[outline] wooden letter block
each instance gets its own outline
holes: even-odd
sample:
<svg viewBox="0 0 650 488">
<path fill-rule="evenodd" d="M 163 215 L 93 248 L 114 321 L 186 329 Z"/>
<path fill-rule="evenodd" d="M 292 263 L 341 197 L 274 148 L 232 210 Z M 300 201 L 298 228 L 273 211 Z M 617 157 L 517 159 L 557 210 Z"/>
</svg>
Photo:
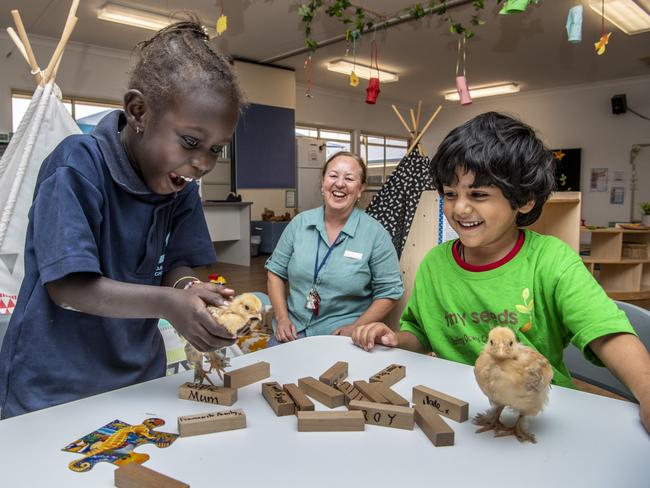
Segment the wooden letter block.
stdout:
<svg viewBox="0 0 650 488">
<path fill-rule="evenodd" d="M 264 361 L 224 373 L 224 386 L 235 389 L 247 386 L 262 380 L 270 376 L 270 364 Z"/>
<path fill-rule="evenodd" d="M 424 405 L 416 405 L 415 410 L 415 420 L 418 425 L 424 432 L 433 444 L 438 447 L 454 445 L 454 432 L 440 416 L 432 409 Z"/>
<path fill-rule="evenodd" d="M 399 406 L 410 407 L 410 402 L 406 399 L 397 393 L 388 386 L 381 382 L 376 382 L 371 384 L 375 391 L 387 399 L 390 404 Z"/>
<path fill-rule="evenodd" d="M 202 385 L 200 384 L 187 382 L 179 387 L 179 398 L 182 399 L 196 401 L 218 405 L 222 405 L 231 406 L 237 399 L 237 390 L 224 387 L 218 387 L 210 385 Z"/>
<path fill-rule="evenodd" d="M 367 399 L 353 385 L 346 381 L 342 381 L 336 385 L 336 388 L 341 391 L 344 395 L 345 404 L 348 405 L 350 401 L 355 400 L 365 401 Z"/>
<path fill-rule="evenodd" d="M 331 408 L 339 407 L 344 405 L 344 394 L 341 392 L 319 381 L 312 377 L 299 378 L 298 385 L 305 394 Z"/>
<path fill-rule="evenodd" d="M 189 488 L 189 484 L 184 483 L 145 467 L 137 463 L 133 462 L 122 465 L 114 471 L 114 483 L 116 487 L 121 488 Z"/>
<path fill-rule="evenodd" d="M 314 403 L 310 400 L 298 386 L 294 384 L 284 384 L 284 389 L 289 395 L 293 400 L 296 406 L 297 410 L 304 411 L 314 411 L 315 409 Z"/>
<path fill-rule="evenodd" d="M 428 405 L 438 413 L 458 422 L 465 422 L 468 418 L 468 403 L 459 399 L 421 385 L 413 387 L 413 396 L 412 400 L 415 405 Z"/>
<path fill-rule="evenodd" d="M 390 386 L 394 384 L 405 377 L 406 373 L 406 369 L 404 365 L 392 364 L 381 371 L 372 376 L 368 381 L 372 383 L 377 382 L 383 382 L 386 386 Z"/>
<path fill-rule="evenodd" d="M 304 432 L 363 431 L 365 428 L 364 417 L 362 411 L 298 411 L 296 415 L 298 419 L 298 432 Z"/>
<path fill-rule="evenodd" d="M 246 428 L 246 417 L 244 411 L 240 409 L 233 409 L 231 410 L 219 411 L 178 417 L 178 430 L 181 437 L 187 437 L 191 436 Z"/>
<path fill-rule="evenodd" d="M 359 410 L 363 412 L 365 423 L 387 427 L 409 430 L 413 430 L 414 426 L 414 408 L 352 400 L 347 407 L 351 410 Z"/>
<path fill-rule="evenodd" d="M 262 384 L 262 394 L 276 414 L 276 416 L 280 416 L 293 415 L 295 411 L 295 403 L 288 394 L 282 388 L 277 382 L 268 382 Z"/>
<path fill-rule="evenodd" d="M 354 381 L 354 387 L 365 396 L 368 401 L 377 403 L 390 404 L 389 400 L 387 399 L 374 387 L 376 385 L 363 381 Z"/>
<path fill-rule="evenodd" d="M 348 362 L 339 361 L 331 367 L 324 373 L 319 377 L 319 381 L 320 381 L 330 386 L 334 386 L 342 380 L 348 377 Z"/>
</svg>

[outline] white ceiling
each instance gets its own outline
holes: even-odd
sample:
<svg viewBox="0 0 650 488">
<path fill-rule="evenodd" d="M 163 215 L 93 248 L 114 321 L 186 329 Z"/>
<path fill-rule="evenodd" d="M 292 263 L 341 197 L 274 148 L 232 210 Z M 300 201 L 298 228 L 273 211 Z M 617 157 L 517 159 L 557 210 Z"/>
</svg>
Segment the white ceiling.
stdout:
<svg viewBox="0 0 650 488">
<path fill-rule="evenodd" d="M 605 27 L 613 32 L 604 56 L 596 56 L 593 45 L 600 35 L 600 16 L 585 6 L 582 43 L 573 46 L 566 41 L 565 25 L 568 8 L 577 2 L 573 0 L 543 0 L 539 6 L 530 7 L 525 14 L 500 16 L 495 0 L 486 0 L 487 8 L 483 15 L 486 24 L 476 28 L 477 36 L 470 41 L 467 62 L 467 77 L 471 86 L 511 81 L 521 84 L 522 90 L 535 90 L 621 78 L 650 75 L 650 32 L 629 37 L 608 22 Z M 443 92 L 454 88 L 457 41 L 437 15 L 376 32 L 380 67 L 399 73 L 400 82 L 382 85 L 382 96 L 409 104 L 421 99 L 432 102 Z M 268 59 L 304 46 L 303 27 L 297 14 L 298 0 L 224 0 L 229 30 L 215 42 L 233 56 L 256 60 Z M 151 36 L 154 32 L 98 20 L 95 14 L 106 0 L 82 0 L 78 12 L 79 21 L 72 37 L 72 41 L 128 51 L 139 41 Z M 71 0 L 0 0 L 0 26 L 12 26 L 10 9 L 18 8 L 29 33 L 59 39 Z M 219 0 L 126 0 L 115 2 L 163 13 L 190 10 L 197 12 L 206 24 L 213 24 L 220 12 Z M 313 59 L 313 82 L 315 86 L 349 92 L 356 90 L 363 96 L 364 80 L 356 89 L 348 86 L 346 76 L 328 72 L 324 68 L 325 62 L 345 56 L 346 44 L 342 42 L 318 50 Z M 318 41 L 344 33 L 342 25 L 320 13 L 313 25 L 313 38 Z M 379 12 L 391 14 L 401 7 L 412 5 L 414 0 L 357 0 L 360 4 Z M 305 53 L 283 60 L 277 64 L 295 68 L 298 83 L 305 83 L 304 65 Z M 357 45 L 357 61 L 369 64 L 370 37 L 369 33 Z M 468 20 L 473 12 L 470 4 L 452 10 L 455 18 Z"/>
</svg>

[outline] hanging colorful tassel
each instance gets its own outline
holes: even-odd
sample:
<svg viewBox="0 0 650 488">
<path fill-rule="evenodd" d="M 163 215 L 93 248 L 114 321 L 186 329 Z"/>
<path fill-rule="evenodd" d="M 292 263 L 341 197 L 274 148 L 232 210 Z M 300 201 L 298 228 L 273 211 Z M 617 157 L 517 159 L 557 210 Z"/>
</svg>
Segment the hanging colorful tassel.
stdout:
<svg viewBox="0 0 650 488">
<path fill-rule="evenodd" d="M 220 35 L 224 33 L 227 29 L 227 17 L 224 13 L 224 9 L 223 0 L 221 0 L 221 13 L 216 23 L 216 29 L 217 35 Z"/>
<path fill-rule="evenodd" d="M 466 66 L 466 44 L 467 40 L 465 36 L 459 37 L 456 72 L 456 87 L 460 100 L 461 105 L 468 105 L 472 103 L 472 101 L 468 87 L 465 74 Z M 463 65 L 463 75 L 459 74 L 461 53 L 462 51 Z"/>
<path fill-rule="evenodd" d="M 582 29 L 583 11 L 583 7 L 581 3 L 570 8 L 568 14 L 566 24 L 566 29 L 568 38 L 568 42 L 574 44 L 582 42 Z"/>
<path fill-rule="evenodd" d="M 373 66 L 373 58 L 374 60 L 374 64 L 377 71 L 377 76 L 369 79 L 368 87 L 366 89 L 367 94 L 365 102 L 369 104 L 375 104 L 378 96 L 380 92 L 380 82 L 379 77 L 378 58 L 376 42 L 373 38 L 371 45 L 371 70 Z"/>
<path fill-rule="evenodd" d="M 310 54 L 306 59 L 304 63 L 304 67 L 306 74 L 306 82 L 307 86 L 305 94 L 306 98 L 314 98 L 311 92 L 312 88 L 312 60 Z"/>
<path fill-rule="evenodd" d="M 602 0 L 601 15 L 601 37 L 594 45 L 597 54 L 600 55 L 604 54 L 612 32 L 606 33 L 605 30 L 605 18 L 604 14 L 605 10 L 605 2 L 606 1 Z"/>
</svg>

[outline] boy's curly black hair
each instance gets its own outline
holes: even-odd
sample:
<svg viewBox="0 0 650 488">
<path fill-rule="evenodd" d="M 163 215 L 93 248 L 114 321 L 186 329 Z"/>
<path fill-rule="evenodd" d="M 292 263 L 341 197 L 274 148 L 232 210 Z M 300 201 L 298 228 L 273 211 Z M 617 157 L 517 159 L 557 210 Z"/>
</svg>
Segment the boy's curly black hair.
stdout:
<svg viewBox="0 0 650 488">
<path fill-rule="evenodd" d="M 555 166 L 552 154 L 537 136 L 532 128 L 517 119 L 495 112 L 489 112 L 479 115 L 451 131 L 441 143 L 431 162 L 431 169 L 434 186 L 442 195 L 444 185 L 451 185 L 457 182 L 456 170 L 475 173 L 474 186 L 497 186 L 509 201 L 513 209 L 520 208 L 534 197 L 535 201 L 534 207 L 529 213 L 517 215 L 517 226 L 529 226 L 539 218 L 544 204 L 555 188 Z"/>
<path fill-rule="evenodd" d="M 143 93 L 146 101 L 156 112 L 168 105 L 172 105 L 177 95 L 190 93 L 200 88 L 212 89 L 216 94 L 233 103 L 239 111 L 245 103 L 230 59 L 211 47 L 209 37 L 196 17 L 188 14 L 189 20 L 175 23 L 165 27 L 148 40 L 139 43 L 135 49 L 136 61 L 130 72 L 129 89 L 136 89 Z"/>
</svg>

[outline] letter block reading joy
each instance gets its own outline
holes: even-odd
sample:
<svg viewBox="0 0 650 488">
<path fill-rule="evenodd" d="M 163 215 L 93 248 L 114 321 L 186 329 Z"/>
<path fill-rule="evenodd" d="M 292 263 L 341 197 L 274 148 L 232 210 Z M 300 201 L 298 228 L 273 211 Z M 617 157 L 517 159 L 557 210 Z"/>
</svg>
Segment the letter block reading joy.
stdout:
<svg viewBox="0 0 650 488">
<path fill-rule="evenodd" d="M 335 386 L 340 391 L 345 395 L 345 404 L 348 405 L 350 401 L 355 400 L 365 401 L 366 399 L 361 392 L 354 387 L 353 385 L 346 381 L 342 381 Z"/>
<path fill-rule="evenodd" d="M 353 384 L 355 388 L 365 396 L 368 401 L 377 403 L 390 404 L 389 400 L 384 397 L 375 387 L 375 383 L 369 383 L 365 381 L 361 380 L 362 381 L 355 381 Z"/>
<path fill-rule="evenodd" d="M 213 386 L 187 382 L 179 387 L 179 398 L 182 399 L 196 401 L 218 405 L 222 405 L 231 406 L 237 399 L 237 390 L 229 388 Z"/>
<path fill-rule="evenodd" d="M 413 396 L 412 400 L 415 405 L 428 405 L 433 408 L 435 412 L 447 417 L 458 422 L 465 422 L 468 418 L 468 403 L 459 399 L 421 385 L 413 387 Z"/>
<path fill-rule="evenodd" d="M 295 403 L 297 410 L 304 411 L 314 411 L 315 409 L 314 403 L 310 400 L 298 386 L 294 384 L 285 384 L 284 389 L 289 395 Z"/>
<path fill-rule="evenodd" d="M 410 403 L 409 401 L 381 382 L 375 382 L 370 384 L 375 390 L 378 393 L 388 400 L 389 404 L 410 407 Z"/>
<path fill-rule="evenodd" d="M 178 417 L 178 430 L 181 437 L 187 437 L 191 436 L 245 428 L 246 426 L 246 417 L 244 411 L 240 409 L 230 409 L 232 410 L 219 411 Z"/>
<path fill-rule="evenodd" d="M 224 373 L 224 386 L 235 389 L 247 386 L 262 380 L 270 376 L 270 364 L 264 361 Z"/>
<path fill-rule="evenodd" d="M 339 407 L 344 405 L 344 397 L 343 393 L 319 381 L 312 377 L 299 378 L 298 384 L 301 390 L 307 395 L 331 408 Z"/>
<path fill-rule="evenodd" d="M 362 411 L 297 411 L 298 432 L 322 432 L 345 431 L 363 431 L 365 428 L 364 417 Z"/>
<path fill-rule="evenodd" d="M 348 377 L 348 362 L 339 361 L 331 367 L 319 377 L 319 381 L 320 381 L 330 386 L 334 386 L 342 380 Z"/>
<path fill-rule="evenodd" d="M 381 371 L 372 376 L 368 381 L 372 383 L 377 382 L 383 382 L 386 386 L 390 386 L 394 384 L 405 377 L 406 373 L 406 369 L 404 365 L 392 364 L 387 367 Z"/>
<path fill-rule="evenodd" d="M 119 488 L 190 488 L 189 484 L 184 483 L 145 467 L 135 462 L 131 462 L 123 465 L 114 471 L 114 485 Z"/>
<path fill-rule="evenodd" d="M 413 430 L 414 426 L 414 418 L 415 408 L 392 405 L 388 405 L 354 400 L 349 403 L 348 409 L 353 410 L 359 410 L 363 412 L 365 423 L 387 427 L 409 430 Z"/>
<path fill-rule="evenodd" d="M 416 405 L 415 410 L 415 420 L 418 425 L 424 432 L 430 440 L 436 447 L 449 446 L 454 445 L 454 432 L 440 416 L 432 409 L 424 405 Z"/>
<path fill-rule="evenodd" d="M 280 416 L 293 415 L 295 411 L 295 403 L 288 394 L 277 382 L 268 382 L 262 384 L 262 394 L 276 414 L 276 416 Z"/>
</svg>

